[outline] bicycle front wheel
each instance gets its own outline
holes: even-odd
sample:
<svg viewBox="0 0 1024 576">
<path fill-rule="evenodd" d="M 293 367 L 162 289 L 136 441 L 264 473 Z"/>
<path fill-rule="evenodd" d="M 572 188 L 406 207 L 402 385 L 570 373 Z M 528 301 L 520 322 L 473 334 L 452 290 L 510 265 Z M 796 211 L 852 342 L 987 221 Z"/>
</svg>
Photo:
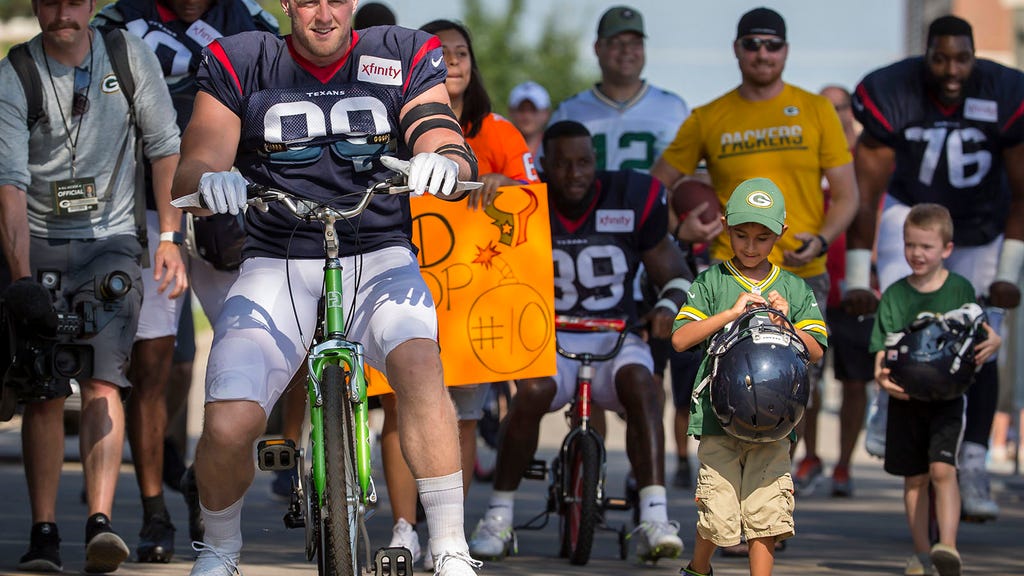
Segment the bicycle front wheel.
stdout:
<svg viewBox="0 0 1024 576">
<path fill-rule="evenodd" d="M 340 366 L 333 364 L 324 365 L 321 390 L 323 399 L 323 438 L 325 458 L 325 487 L 324 502 L 321 512 L 321 537 L 320 556 L 321 574 L 325 576 L 360 576 L 357 545 L 359 509 L 359 488 L 354 461 L 354 453 L 352 404 L 346 397 L 345 374 Z"/>
<path fill-rule="evenodd" d="M 594 533 L 600 519 L 601 510 L 598 500 L 598 487 L 600 471 L 600 447 L 598 439 L 593 434 L 580 434 L 570 445 L 566 454 L 564 504 L 560 523 L 561 531 L 562 548 L 573 565 L 585 565 L 589 560 L 593 543 Z"/>
</svg>

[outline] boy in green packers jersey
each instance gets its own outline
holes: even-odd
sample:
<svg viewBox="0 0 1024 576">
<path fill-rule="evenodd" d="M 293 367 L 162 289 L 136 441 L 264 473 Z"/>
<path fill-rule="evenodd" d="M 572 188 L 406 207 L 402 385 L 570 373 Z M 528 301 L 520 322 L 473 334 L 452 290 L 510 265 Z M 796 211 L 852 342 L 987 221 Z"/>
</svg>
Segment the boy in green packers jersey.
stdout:
<svg viewBox="0 0 1024 576">
<path fill-rule="evenodd" d="M 744 532 L 749 545 L 750 575 L 769 576 L 773 568 L 775 543 L 794 535 L 790 446 L 792 437 L 765 443 L 747 442 L 726 434 L 710 404 L 710 387 L 698 388 L 691 409 L 688 433 L 699 439 L 698 456 L 701 464 L 696 490 L 698 518 L 693 558 L 681 573 L 690 576 L 712 575 L 710 560 L 716 548 L 738 545 Z M 730 325 L 752 305 L 766 305 L 786 315 L 815 363 L 822 356 L 827 343 L 826 326 L 811 289 L 804 280 L 767 260 L 776 242 L 787 231 L 785 201 L 779 188 L 768 178 L 755 178 L 739 183 L 729 199 L 723 219 L 735 256 L 704 271 L 692 283 L 687 302 L 677 314 L 671 342 L 676 350 L 684 350 L 703 342 L 706 347 L 713 336 Z M 696 377 L 699 383 L 711 371 L 710 355 L 706 355 Z M 787 321 L 772 315 L 771 322 L 784 325 Z"/>
<path fill-rule="evenodd" d="M 935 574 L 942 576 L 960 576 L 962 569 L 960 554 L 955 547 L 961 507 L 957 473 L 957 455 L 964 435 L 966 399 L 963 395 L 948 400 L 928 401 L 910 397 L 905 389 L 893 381 L 885 361 L 888 339 L 908 327 L 921 313 L 944 314 L 974 302 L 976 292 L 970 281 L 946 268 L 945 261 L 953 251 L 953 221 L 947 208 L 935 203 L 921 203 L 913 206 L 907 214 L 903 228 L 904 256 L 912 272 L 886 289 L 880 300 L 871 339 L 870 351 L 876 353 L 875 368 L 876 381 L 889 393 L 884 469 L 891 474 L 904 477 L 904 504 L 915 553 L 908 559 L 904 575 Z M 1000 335 L 985 322 L 987 337 L 974 347 L 974 363 L 980 367 L 1001 345 Z M 929 537 L 929 483 L 934 490 L 939 541 L 932 546 Z M 907 386 L 922 383 L 903 381 Z"/>
</svg>

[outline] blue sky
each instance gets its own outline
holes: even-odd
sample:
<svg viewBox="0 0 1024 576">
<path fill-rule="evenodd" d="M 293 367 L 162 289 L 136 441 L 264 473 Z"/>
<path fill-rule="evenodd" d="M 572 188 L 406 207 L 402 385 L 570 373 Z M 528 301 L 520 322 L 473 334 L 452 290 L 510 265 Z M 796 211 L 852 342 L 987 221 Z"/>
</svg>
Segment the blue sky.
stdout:
<svg viewBox="0 0 1024 576">
<path fill-rule="evenodd" d="M 597 75 L 597 68 L 591 47 L 600 15 L 609 7 L 624 4 L 634 7 L 644 15 L 647 32 L 647 63 L 644 76 L 652 83 L 675 92 L 693 106 L 703 104 L 739 84 L 739 74 L 731 47 L 737 21 L 745 11 L 758 6 L 768 6 L 780 12 L 787 21 L 787 34 L 791 47 L 784 80 L 815 92 L 825 84 L 837 83 L 852 87 L 865 73 L 903 57 L 903 2 L 896 0 L 787 0 L 761 1 L 729 0 L 630 0 L 623 2 L 596 0 L 526 0 L 526 22 L 542 21 L 550 11 L 563 15 L 563 29 L 581 31 L 584 44 L 581 48 L 581 62 Z M 462 11 L 462 1 L 430 2 L 422 0 L 382 0 L 397 13 L 400 24 L 414 28 L 434 18 L 460 18 Z M 503 9 L 507 0 L 484 0 L 486 4 Z M 529 26 L 523 28 L 529 40 Z"/>
</svg>

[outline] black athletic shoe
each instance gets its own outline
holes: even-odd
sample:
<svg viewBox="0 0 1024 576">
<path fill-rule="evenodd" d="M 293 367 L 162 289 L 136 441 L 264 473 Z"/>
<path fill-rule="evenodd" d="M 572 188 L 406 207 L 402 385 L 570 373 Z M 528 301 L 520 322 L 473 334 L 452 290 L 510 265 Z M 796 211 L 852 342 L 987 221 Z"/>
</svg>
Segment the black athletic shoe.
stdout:
<svg viewBox="0 0 1024 576">
<path fill-rule="evenodd" d="M 140 538 L 136 553 L 138 562 L 147 563 L 169 563 L 174 553 L 174 544 L 175 528 L 167 515 L 158 515 L 147 518 L 139 534 Z"/>
<path fill-rule="evenodd" d="M 30 546 L 28 552 L 20 558 L 18 570 L 41 572 L 53 572 L 58 573 L 62 571 L 62 562 L 60 557 L 59 548 L 60 539 L 56 523 L 38 523 L 32 526 L 30 538 Z"/>
<path fill-rule="evenodd" d="M 673 487 L 683 489 L 693 489 L 692 471 L 688 459 L 680 459 L 672 483 Z"/>
<path fill-rule="evenodd" d="M 84 572 L 89 573 L 107 573 L 115 571 L 130 554 L 130 550 L 123 540 L 112 529 L 109 518 L 104 514 L 98 513 L 93 515 L 87 520 L 86 529 L 86 560 Z"/>
<path fill-rule="evenodd" d="M 163 472 L 163 483 L 172 490 L 181 492 L 180 481 L 186 470 L 186 466 L 174 442 L 169 438 L 164 438 L 164 445 Z"/>
<path fill-rule="evenodd" d="M 195 476 L 194 468 L 190 466 L 185 472 L 180 481 L 180 487 L 188 509 L 189 525 L 189 537 L 191 542 L 203 542 L 205 532 L 205 528 L 203 523 L 199 499 L 198 489 Z"/>
</svg>

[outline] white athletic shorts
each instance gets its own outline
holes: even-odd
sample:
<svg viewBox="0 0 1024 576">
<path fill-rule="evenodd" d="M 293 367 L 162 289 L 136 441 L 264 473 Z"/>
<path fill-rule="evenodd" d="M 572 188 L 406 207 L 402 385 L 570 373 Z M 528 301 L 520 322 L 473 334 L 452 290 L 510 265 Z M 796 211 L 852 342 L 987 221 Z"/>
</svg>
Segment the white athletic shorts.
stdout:
<svg viewBox="0 0 1024 576">
<path fill-rule="evenodd" d="M 155 259 L 155 252 L 159 244 L 160 226 L 158 212 L 154 210 L 147 210 L 147 232 L 150 267 L 142 270 L 143 286 L 144 292 L 135 341 L 146 340 L 176 335 L 184 299 L 187 294 L 171 299 L 166 296 L 174 289 L 174 283 L 169 284 L 162 294 L 157 292 L 160 283 L 153 279 Z"/>
<path fill-rule="evenodd" d="M 654 364 L 649 346 L 638 335 L 630 334 L 626 339 L 618 355 L 607 361 L 594 363 L 595 375 L 592 384 L 592 400 L 596 405 L 619 414 L 624 414 L 624 408 L 619 400 L 615 385 L 615 374 L 626 365 L 637 364 L 644 366 L 653 373 Z M 560 332 L 557 337 L 562 348 L 570 352 L 589 351 L 595 353 L 603 353 L 612 349 L 618 337 L 616 332 L 583 333 L 569 332 Z M 572 400 L 576 392 L 576 383 L 580 362 L 558 355 L 556 367 L 557 373 L 554 377 L 557 385 L 557 392 L 549 408 L 549 412 L 560 409 Z"/>
<path fill-rule="evenodd" d="M 231 271 L 219 270 L 200 256 L 189 254 L 187 263 L 190 285 L 193 292 L 200 303 L 204 313 L 211 323 L 219 317 L 224 302 L 231 287 L 239 274 L 238 270 Z"/>
<path fill-rule="evenodd" d="M 315 329 L 319 301 L 323 286 L 323 260 L 286 260 L 266 257 L 245 259 L 214 324 L 214 337 L 206 375 L 206 402 L 249 400 L 259 403 L 268 414 L 303 361 Z M 389 247 L 367 254 L 343 258 L 343 296 L 349 340 L 363 343 L 366 362 L 386 375 L 385 360 L 388 354 L 400 344 L 413 339 L 437 339 L 437 320 L 432 296 L 421 276 L 417 261 L 409 248 Z"/>
<path fill-rule="evenodd" d="M 886 196 L 878 229 L 877 256 L 877 264 L 879 288 L 883 291 L 898 280 L 911 274 L 911 270 L 905 259 L 903 239 L 903 226 L 910 207 L 891 197 Z M 990 286 L 994 279 L 1003 237 L 1002 234 L 986 245 L 964 247 L 956 246 L 945 264 L 948 269 L 970 280 L 975 289 L 977 295 L 987 295 Z"/>
</svg>

